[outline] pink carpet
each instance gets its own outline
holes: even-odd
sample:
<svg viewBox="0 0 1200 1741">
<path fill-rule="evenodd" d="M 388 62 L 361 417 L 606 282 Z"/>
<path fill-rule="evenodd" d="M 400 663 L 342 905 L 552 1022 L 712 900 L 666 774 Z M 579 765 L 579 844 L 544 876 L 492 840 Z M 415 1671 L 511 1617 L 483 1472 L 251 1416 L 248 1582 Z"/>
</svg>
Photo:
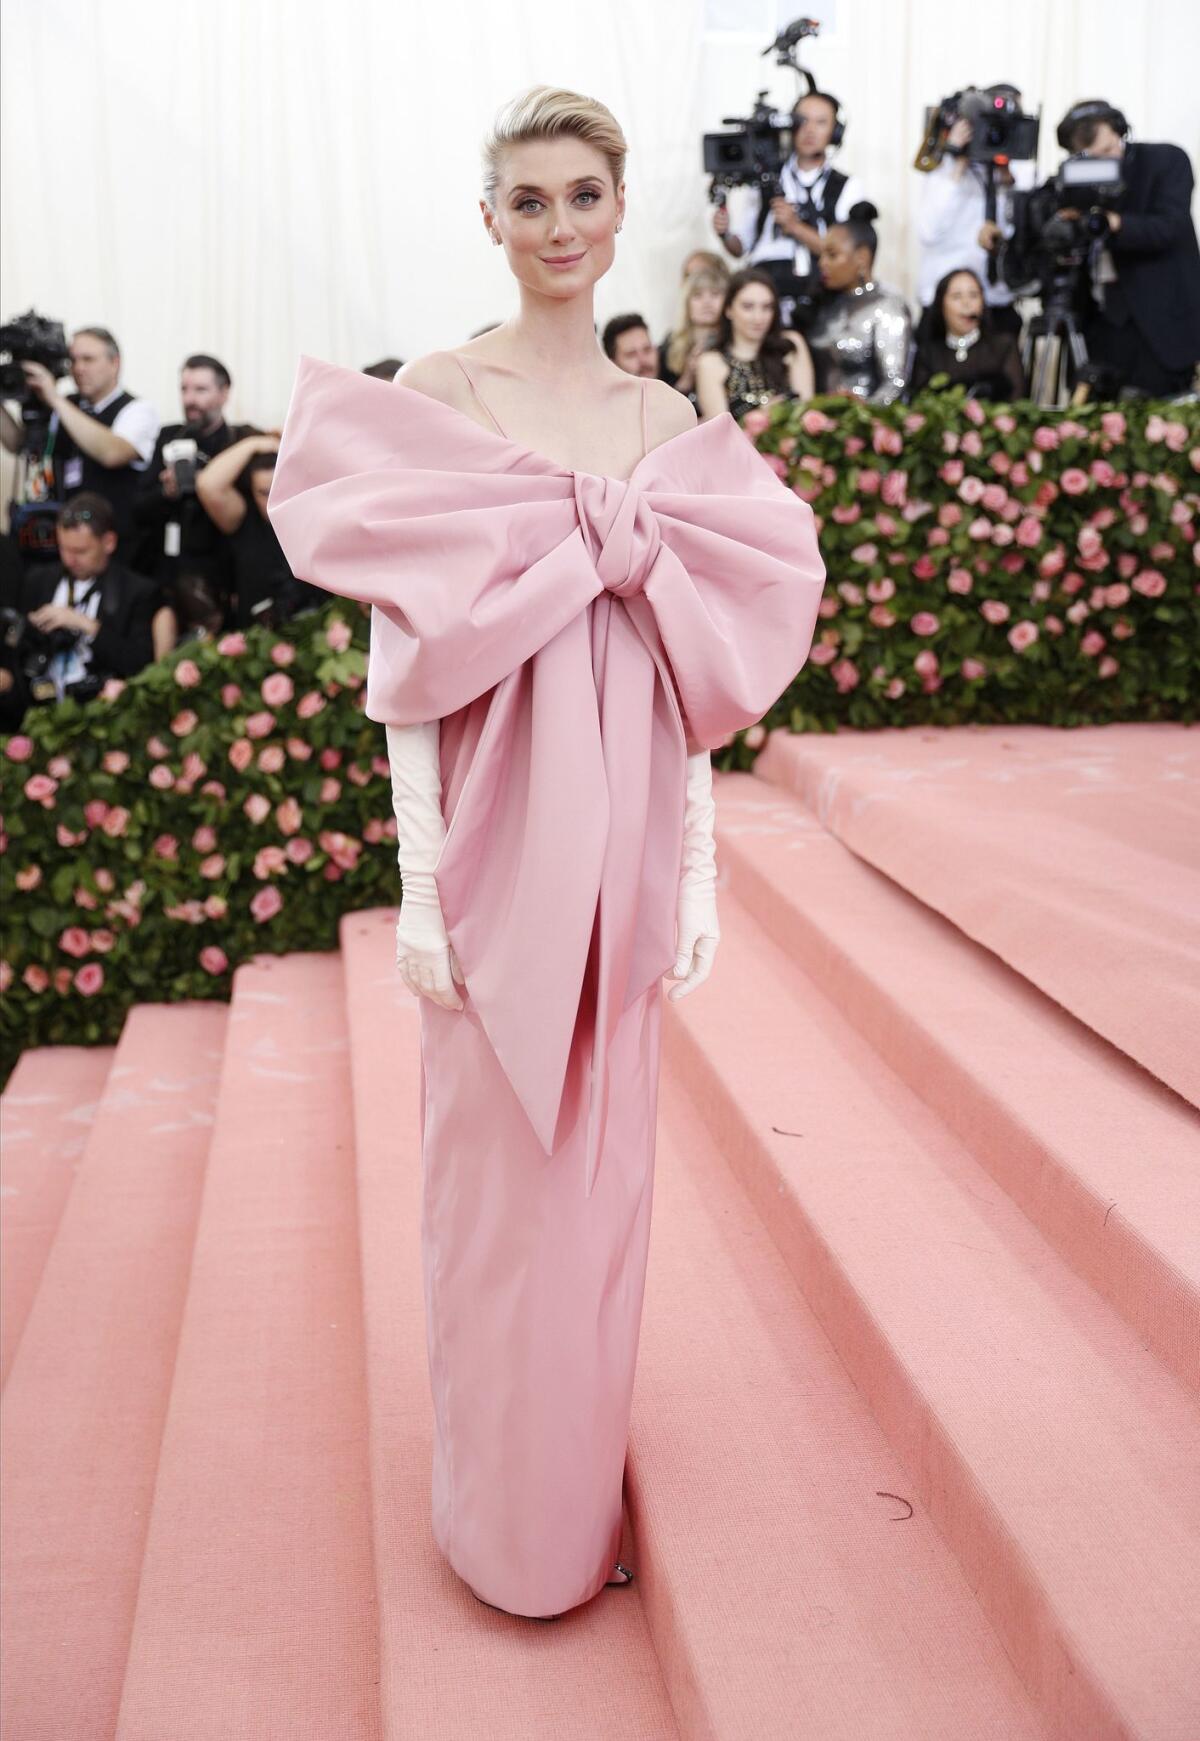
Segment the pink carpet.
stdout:
<svg viewBox="0 0 1200 1741">
<path fill-rule="evenodd" d="M 717 779 L 723 939 L 711 984 L 667 1011 L 654 1225 L 627 1472 L 626 1558 L 638 1580 L 545 1627 L 483 1610 L 437 1554 L 428 1523 L 431 1425 L 419 1256 L 416 1014 L 391 965 L 391 910 L 347 916 L 339 954 L 257 959 L 236 974 L 233 1003 L 134 1010 L 114 1053 L 59 1048 L 24 1058 L 3 1099 L 5 1348 L 11 1366 L 3 1404 L 3 1733 L 17 1741 L 592 1741 L 1189 1741 L 1200 1734 L 1200 1125 L 1182 1024 L 1193 1010 L 1195 758 L 1188 733 L 1125 726 L 1105 732 L 892 733 L 772 742 L 756 773 Z"/>
</svg>

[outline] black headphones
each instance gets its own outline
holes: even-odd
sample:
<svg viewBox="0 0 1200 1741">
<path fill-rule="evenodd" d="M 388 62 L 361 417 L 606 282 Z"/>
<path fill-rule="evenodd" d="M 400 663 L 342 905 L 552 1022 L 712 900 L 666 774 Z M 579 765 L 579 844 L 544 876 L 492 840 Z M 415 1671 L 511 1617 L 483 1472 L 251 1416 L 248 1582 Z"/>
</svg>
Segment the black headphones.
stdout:
<svg viewBox="0 0 1200 1741">
<path fill-rule="evenodd" d="M 833 107 L 834 123 L 829 142 L 829 149 L 837 149 L 843 141 L 846 129 L 846 122 L 842 115 L 840 102 L 831 92 L 814 89 L 804 93 L 793 107 L 793 116 L 801 103 L 808 97 L 819 97 Z"/>
<path fill-rule="evenodd" d="M 1131 131 L 1130 126 L 1123 113 L 1103 100 L 1087 100 L 1074 105 L 1063 118 L 1056 131 L 1057 142 L 1064 151 L 1070 152 L 1072 148 L 1070 141 L 1075 128 L 1082 122 L 1093 120 L 1107 122 L 1122 139 L 1126 139 Z"/>
</svg>

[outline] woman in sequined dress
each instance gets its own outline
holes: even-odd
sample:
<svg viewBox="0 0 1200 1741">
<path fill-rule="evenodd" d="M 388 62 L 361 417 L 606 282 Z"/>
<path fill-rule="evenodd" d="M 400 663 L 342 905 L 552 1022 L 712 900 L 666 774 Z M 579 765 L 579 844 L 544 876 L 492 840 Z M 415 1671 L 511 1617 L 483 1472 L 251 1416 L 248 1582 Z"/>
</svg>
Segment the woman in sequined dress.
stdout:
<svg viewBox="0 0 1200 1741">
<path fill-rule="evenodd" d="M 782 327 L 778 298 L 773 284 L 766 274 L 749 267 L 730 278 L 713 346 L 697 358 L 695 371 L 698 406 L 702 421 L 729 411 L 738 420 L 749 410 L 789 398 L 807 401 L 813 394 L 813 366 L 806 343 L 798 334 Z"/>
<path fill-rule="evenodd" d="M 833 226 L 825 233 L 820 259 L 820 275 L 828 297 L 808 338 L 819 393 L 852 395 L 875 404 L 889 404 L 899 397 L 905 388 L 912 331 L 911 313 L 901 294 L 877 284 L 872 276 L 877 240 L 872 221 L 879 214 L 865 201 L 854 207 L 847 221 Z"/>
</svg>

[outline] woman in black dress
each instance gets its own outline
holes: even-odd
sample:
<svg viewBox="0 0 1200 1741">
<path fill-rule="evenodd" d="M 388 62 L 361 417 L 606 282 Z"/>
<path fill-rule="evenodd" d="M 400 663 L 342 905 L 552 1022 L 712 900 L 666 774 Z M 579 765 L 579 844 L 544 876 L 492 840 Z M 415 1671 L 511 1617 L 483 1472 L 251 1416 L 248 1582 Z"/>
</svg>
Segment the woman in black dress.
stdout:
<svg viewBox="0 0 1200 1741">
<path fill-rule="evenodd" d="M 737 273 L 730 279 L 712 349 L 700 353 L 695 366 L 698 407 L 703 421 L 729 411 L 739 421 L 751 408 L 761 408 L 785 398 L 807 401 L 813 394 L 812 361 L 805 341 L 795 332 L 782 328 L 778 296 L 769 276 L 750 267 Z"/>
<path fill-rule="evenodd" d="M 909 385 L 910 396 L 926 389 L 935 376 L 948 376 L 948 386 L 966 385 L 970 398 L 1011 402 L 1027 397 L 1026 379 L 1015 334 L 995 329 L 980 280 L 972 270 L 963 268 L 950 271 L 939 282 L 932 302 L 918 327 L 917 344 Z"/>
</svg>

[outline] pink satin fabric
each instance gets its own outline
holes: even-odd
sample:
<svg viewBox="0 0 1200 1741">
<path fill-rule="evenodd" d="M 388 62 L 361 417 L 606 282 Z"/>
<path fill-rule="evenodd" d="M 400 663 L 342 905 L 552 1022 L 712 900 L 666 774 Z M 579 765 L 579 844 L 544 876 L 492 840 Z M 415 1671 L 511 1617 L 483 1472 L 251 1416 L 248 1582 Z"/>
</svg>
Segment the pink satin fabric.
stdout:
<svg viewBox="0 0 1200 1741">
<path fill-rule="evenodd" d="M 422 394 L 304 356 L 289 404 L 268 513 L 296 576 L 373 606 L 366 711 L 371 720 L 401 724 L 442 720 L 443 802 L 449 830 L 435 876 L 446 925 L 487 1037 L 546 1155 L 585 1114 L 584 1189 L 590 1196 L 603 1146 L 609 1096 L 608 1048 L 621 1015 L 672 967 L 687 747 L 715 747 L 732 731 L 757 721 L 801 668 L 809 650 L 824 579 L 810 508 L 785 486 L 728 415 L 690 429 L 643 456 L 627 481 L 569 470 Z M 567 1087 L 571 1048 L 586 1030 L 590 1049 L 579 1100 Z M 590 1009 L 581 1006 L 594 929 L 598 956 Z"/>
<path fill-rule="evenodd" d="M 296 575 L 373 606 L 366 714 L 397 725 L 439 718 L 446 840 L 435 875 L 448 929 L 467 979 L 460 1012 L 421 999 L 422 1269 L 434 1424 L 432 1511 L 433 1536 L 452 1567 L 483 1600 L 517 1615 L 558 1615 L 601 1591 L 621 1547 L 623 1474 L 643 1299 L 653 1182 L 663 972 L 672 964 L 688 741 L 709 747 L 762 714 L 806 658 L 824 578 L 809 509 L 781 484 L 730 417 L 696 427 L 643 457 L 628 482 L 566 470 L 429 397 L 305 358 L 291 400 L 268 510 Z"/>
</svg>

